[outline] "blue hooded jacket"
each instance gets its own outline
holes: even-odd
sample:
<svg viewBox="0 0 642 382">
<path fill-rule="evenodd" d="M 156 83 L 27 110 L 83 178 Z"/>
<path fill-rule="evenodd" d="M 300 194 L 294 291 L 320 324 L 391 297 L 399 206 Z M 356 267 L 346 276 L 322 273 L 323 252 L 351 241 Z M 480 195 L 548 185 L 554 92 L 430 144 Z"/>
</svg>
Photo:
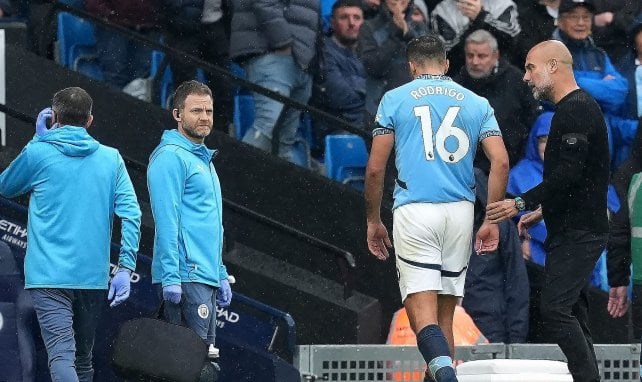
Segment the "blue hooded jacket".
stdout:
<svg viewBox="0 0 642 382">
<path fill-rule="evenodd" d="M 218 287 L 220 280 L 228 277 L 222 258 L 223 231 L 222 220 L 222 200 L 220 184 L 215 168 L 211 162 L 214 152 L 202 144 L 195 144 L 176 130 L 164 131 L 160 144 L 151 154 L 148 168 L 147 179 L 152 211 L 155 223 L 154 255 L 152 261 L 152 283 L 161 283 L 163 287 L 189 282 L 196 282 Z"/>
<path fill-rule="evenodd" d="M 517 196 L 522 194 L 538 185 L 543 179 L 543 162 L 539 155 L 538 148 L 538 138 L 549 134 L 553 112 L 543 112 L 536 120 L 532 128 L 528 138 L 525 157 L 520 161 L 510 170 L 507 188 L 507 192 L 513 195 Z M 546 238 L 546 228 L 543 221 L 529 229 L 529 233 L 533 239 L 531 242 L 531 259 L 540 265 L 544 265 L 546 253 L 544 242 Z"/>
<path fill-rule="evenodd" d="M 109 280 L 111 235 L 114 213 L 122 219 L 119 267 L 135 270 L 140 234 L 141 213 L 133 187 L 122 158 L 117 150 L 100 144 L 90 136 L 85 128 L 72 126 L 61 126 L 41 136 L 35 136 L 0 176 L 0 194 L 9 198 L 30 192 L 28 219 L 28 241 L 25 262 L 25 288 L 107 289 Z"/>
</svg>

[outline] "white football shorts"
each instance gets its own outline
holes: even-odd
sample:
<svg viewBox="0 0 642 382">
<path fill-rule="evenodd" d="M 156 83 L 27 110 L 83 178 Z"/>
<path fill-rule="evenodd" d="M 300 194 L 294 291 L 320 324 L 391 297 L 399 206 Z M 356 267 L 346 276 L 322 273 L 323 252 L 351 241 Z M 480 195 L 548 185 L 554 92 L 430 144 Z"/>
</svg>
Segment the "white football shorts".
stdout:
<svg viewBox="0 0 642 382">
<path fill-rule="evenodd" d="M 441 294 L 463 297 L 467 265 L 471 254 L 474 213 L 474 203 L 467 201 L 443 203 L 410 203 L 396 208 L 393 213 L 393 236 L 400 290 L 403 302 L 409 294 L 425 291 L 436 291 Z"/>
</svg>

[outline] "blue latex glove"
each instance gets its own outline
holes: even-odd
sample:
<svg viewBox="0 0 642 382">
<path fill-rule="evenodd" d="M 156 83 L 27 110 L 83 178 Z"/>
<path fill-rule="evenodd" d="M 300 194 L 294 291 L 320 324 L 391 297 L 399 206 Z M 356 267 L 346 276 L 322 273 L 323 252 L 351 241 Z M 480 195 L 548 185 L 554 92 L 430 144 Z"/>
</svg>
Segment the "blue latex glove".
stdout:
<svg viewBox="0 0 642 382">
<path fill-rule="evenodd" d="M 131 270 L 123 268 L 118 270 L 110 282 L 110 286 L 108 294 L 108 300 L 113 300 L 109 307 L 116 306 L 123 302 L 129 297 L 130 291 L 130 286 Z"/>
<path fill-rule="evenodd" d="M 36 134 L 40 136 L 48 133 L 50 129 L 47 126 L 48 120 L 51 120 L 53 113 L 52 108 L 48 107 L 40 111 L 37 118 L 36 125 Z M 52 129 L 55 128 L 55 125 L 50 128 Z"/>
<path fill-rule="evenodd" d="M 163 287 L 163 299 L 170 302 L 175 304 L 179 304 L 181 300 L 182 292 L 182 290 L 181 285 L 170 285 Z"/>
<path fill-rule="evenodd" d="M 232 292 L 231 288 L 230 283 L 227 279 L 223 279 L 220 283 L 219 289 L 218 289 L 216 298 L 217 306 L 226 307 L 230 305 L 232 298 Z"/>
</svg>

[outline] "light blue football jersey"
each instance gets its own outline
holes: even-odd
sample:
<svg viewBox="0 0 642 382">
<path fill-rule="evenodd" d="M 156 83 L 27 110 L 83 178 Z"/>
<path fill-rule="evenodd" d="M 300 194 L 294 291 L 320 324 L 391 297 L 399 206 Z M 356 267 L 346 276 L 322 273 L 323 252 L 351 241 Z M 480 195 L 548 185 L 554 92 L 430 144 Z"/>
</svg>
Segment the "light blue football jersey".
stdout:
<svg viewBox="0 0 642 382">
<path fill-rule="evenodd" d="M 461 86 L 446 76 L 423 75 L 406 84 L 387 92 L 380 102 L 375 121 L 379 126 L 372 133 L 376 135 L 382 132 L 381 128 L 393 130 L 395 135 L 395 161 L 398 172 L 398 176 L 394 193 L 394 208 L 410 203 L 419 202 L 443 203 L 466 200 L 474 202 L 475 198 L 473 166 L 473 162 L 479 142 L 490 136 L 502 136 L 494 115 L 494 110 L 486 99 Z"/>
</svg>

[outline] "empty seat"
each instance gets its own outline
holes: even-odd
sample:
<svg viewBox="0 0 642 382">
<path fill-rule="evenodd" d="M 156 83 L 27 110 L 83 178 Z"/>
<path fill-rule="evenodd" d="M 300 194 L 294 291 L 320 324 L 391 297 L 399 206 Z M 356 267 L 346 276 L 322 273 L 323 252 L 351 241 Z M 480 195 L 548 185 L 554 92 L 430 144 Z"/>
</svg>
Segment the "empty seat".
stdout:
<svg viewBox="0 0 642 382">
<path fill-rule="evenodd" d="M 364 139 L 358 135 L 349 135 L 328 135 L 325 139 L 325 155 L 324 157 L 327 176 L 340 182 L 345 184 L 349 184 L 362 191 L 365 177 L 365 169 L 368 159 L 368 155 Z"/>
<path fill-rule="evenodd" d="M 95 52 L 96 41 L 94 28 L 93 24 L 87 21 L 66 12 L 60 12 L 58 15 L 57 38 L 57 59 L 60 64 L 71 69 L 76 58 L 80 55 L 87 55 Z"/>
</svg>

